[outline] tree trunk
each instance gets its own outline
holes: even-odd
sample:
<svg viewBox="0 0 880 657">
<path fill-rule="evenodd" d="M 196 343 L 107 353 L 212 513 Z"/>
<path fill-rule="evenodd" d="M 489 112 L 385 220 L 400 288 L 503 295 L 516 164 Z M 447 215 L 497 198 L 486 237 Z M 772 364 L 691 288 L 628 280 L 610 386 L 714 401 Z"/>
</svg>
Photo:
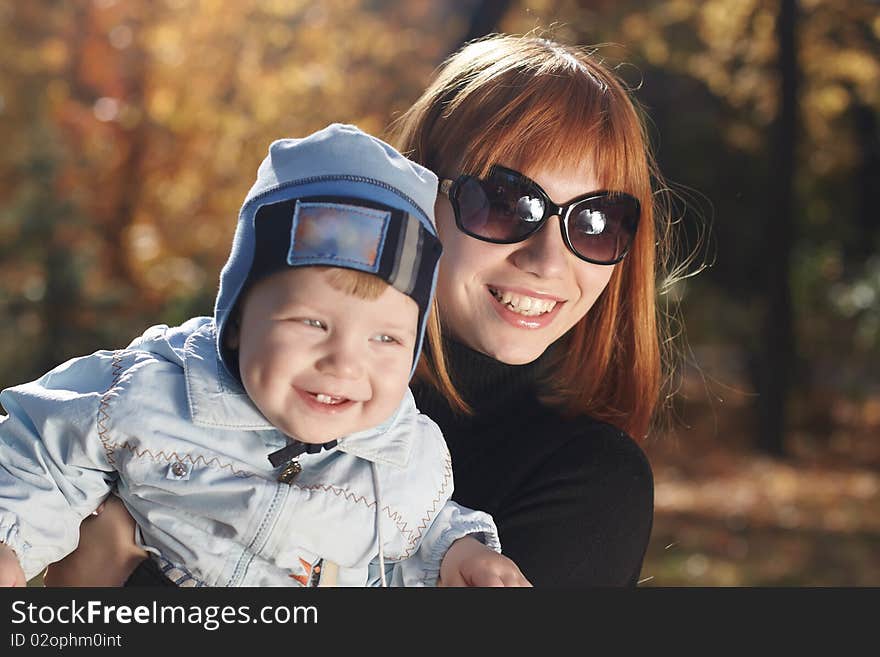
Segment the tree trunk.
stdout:
<svg viewBox="0 0 880 657">
<path fill-rule="evenodd" d="M 855 209 L 857 222 L 856 233 L 847 254 L 846 262 L 851 263 L 856 267 L 861 267 L 866 259 L 877 251 L 878 229 L 880 225 L 880 218 L 876 210 L 876 195 L 880 185 L 880 129 L 875 112 L 872 108 L 861 103 L 856 103 L 853 109 L 860 157 L 855 179 L 856 188 L 855 192 L 857 201 Z"/>
<path fill-rule="evenodd" d="M 461 41 L 454 50 L 456 50 L 462 45 L 470 41 L 487 35 L 497 30 L 498 25 L 510 6 L 510 0 L 484 0 L 476 3 L 470 18 L 468 30 Z"/>
<path fill-rule="evenodd" d="M 787 414 L 796 352 L 790 280 L 791 251 L 794 240 L 794 178 L 797 119 L 798 68 L 796 46 L 797 0 L 781 0 L 777 26 L 779 48 L 778 63 L 780 78 L 780 110 L 772 127 L 771 188 L 769 196 L 771 214 L 763 226 L 767 237 L 767 248 L 764 256 L 767 275 L 763 335 L 764 355 L 759 368 L 761 372 L 758 388 L 758 415 L 759 419 L 758 448 L 774 456 L 785 456 Z"/>
</svg>

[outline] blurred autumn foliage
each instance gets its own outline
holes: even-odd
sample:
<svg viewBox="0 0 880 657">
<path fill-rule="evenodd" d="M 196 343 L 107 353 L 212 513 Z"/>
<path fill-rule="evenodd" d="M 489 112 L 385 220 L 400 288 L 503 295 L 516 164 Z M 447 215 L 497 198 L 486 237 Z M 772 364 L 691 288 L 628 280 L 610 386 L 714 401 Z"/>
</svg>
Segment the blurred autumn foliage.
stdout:
<svg viewBox="0 0 880 657">
<path fill-rule="evenodd" d="M 0 307 L 5 318 L 0 341 L 0 380 L 5 385 L 22 380 L 75 353 L 125 341 L 156 320 L 174 322 L 192 314 L 210 314 L 218 270 L 226 257 L 239 206 L 271 141 L 282 136 L 302 136 L 335 120 L 355 123 L 368 131 L 381 132 L 392 114 L 416 97 L 460 28 L 455 20 L 441 20 L 441 8 L 431 2 L 402 2 L 391 12 L 373 4 L 336 0 L 319 3 L 291 2 L 79 1 L 62 3 L 39 0 L 0 7 L 0 47 L 4 64 L 0 78 L 2 159 L 0 163 L 0 281 Z M 415 25 L 442 25 L 443 29 L 415 30 Z"/>
<path fill-rule="evenodd" d="M 655 583 L 880 583 L 880 476 L 880 219 L 873 200 L 880 181 L 880 6 L 875 0 L 541 0 L 498 2 L 435 0 L 235 0 L 0 0 L 0 388 L 30 379 L 73 355 L 123 345 L 149 325 L 209 313 L 242 198 L 269 143 L 279 137 L 304 135 L 333 121 L 351 122 L 378 134 L 421 93 L 435 67 L 469 34 L 492 29 L 520 34 L 541 27 L 563 42 L 603 45 L 596 52 L 621 74 L 644 109 L 657 156 L 672 189 L 684 252 L 698 246 L 697 262 L 712 265 L 697 276 L 680 280 L 665 293 L 682 304 L 686 333 L 672 433 L 647 440 L 657 476 L 657 526 L 645 573 Z M 787 531 L 835 532 L 860 565 L 817 572 L 818 565 L 837 558 L 781 543 L 749 547 L 748 529 L 753 524 Z M 781 381 L 779 461 L 754 455 L 763 419 L 755 404 L 769 379 Z M 776 549 L 785 563 L 747 573 L 730 565 Z M 791 28 L 790 54 L 783 45 L 781 28 Z M 822 509 L 838 509 L 837 519 L 825 523 Z M 796 102 L 785 112 L 785 84 Z M 775 286 L 784 294 L 782 305 L 768 291 Z"/>
</svg>

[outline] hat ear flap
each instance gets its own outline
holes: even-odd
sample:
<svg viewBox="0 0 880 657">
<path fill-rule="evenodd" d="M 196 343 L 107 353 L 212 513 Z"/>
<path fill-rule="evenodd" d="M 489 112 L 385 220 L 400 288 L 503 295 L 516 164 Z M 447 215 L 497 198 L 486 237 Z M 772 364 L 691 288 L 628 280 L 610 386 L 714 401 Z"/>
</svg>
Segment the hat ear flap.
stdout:
<svg viewBox="0 0 880 657">
<path fill-rule="evenodd" d="M 240 321 L 240 312 L 237 308 L 229 318 L 224 331 L 224 346 L 228 349 L 233 351 L 238 350 L 240 343 L 241 328 Z"/>
</svg>

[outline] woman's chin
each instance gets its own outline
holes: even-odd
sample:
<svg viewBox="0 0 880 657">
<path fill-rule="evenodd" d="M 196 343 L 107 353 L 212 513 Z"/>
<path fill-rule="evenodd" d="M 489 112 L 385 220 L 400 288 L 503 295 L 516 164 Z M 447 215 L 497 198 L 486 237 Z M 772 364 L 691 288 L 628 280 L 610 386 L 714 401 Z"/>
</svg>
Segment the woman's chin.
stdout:
<svg viewBox="0 0 880 657">
<path fill-rule="evenodd" d="M 508 341 L 498 340 L 496 335 L 496 340 L 488 341 L 481 351 L 502 363 L 510 365 L 523 365 L 533 362 L 541 356 L 549 345 L 543 341 L 526 341 L 521 339 Z"/>
</svg>

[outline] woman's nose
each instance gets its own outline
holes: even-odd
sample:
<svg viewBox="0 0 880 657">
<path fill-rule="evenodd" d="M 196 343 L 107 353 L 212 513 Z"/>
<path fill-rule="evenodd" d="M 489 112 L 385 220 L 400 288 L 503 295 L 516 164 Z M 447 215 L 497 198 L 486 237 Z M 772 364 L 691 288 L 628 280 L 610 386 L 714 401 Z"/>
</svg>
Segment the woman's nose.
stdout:
<svg viewBox="0 0 880 657">
<path fill-rule="evenodd" d="M 545 224 L 536 233 L 523 242 L 518 244 L 511 257 L 515 266 L 523 271 L 533 274 L 541 278 L 561 278 L 568 267 L 568 259 L 569 253 L 561 234 L 561 220 L 557 215 L 548 218 Z"/>
</svg>

